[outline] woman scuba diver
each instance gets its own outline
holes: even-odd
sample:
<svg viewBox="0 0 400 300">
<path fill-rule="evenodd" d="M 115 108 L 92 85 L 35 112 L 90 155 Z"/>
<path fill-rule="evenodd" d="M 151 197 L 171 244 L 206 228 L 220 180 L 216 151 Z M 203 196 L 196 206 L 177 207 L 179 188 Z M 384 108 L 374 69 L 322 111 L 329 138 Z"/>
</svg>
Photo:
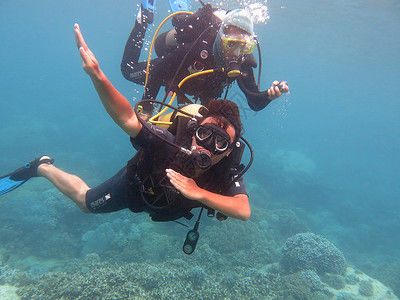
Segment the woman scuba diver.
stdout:
<svg viewBox="0 0 400 300">
<path fill-rule="evenodd" d="M 174 29 L 164 33 L 157 37 L 154 42 L 154 47 L 158 57 L 150 61 L 138 62 L 148 24 L 152 22 L 153 13 L 141 7 L 133 29 L 126 43 L 121 64 L 121 72 L 126 79 L 145 86 L 143 98 L 155 100 L 162 85 L 166 87 L 166 97 L 170 91 L 176 92 L 179 104 L 200 100 L 201 104 L 207 107 L 209 102 L 213 99 L 220 98 L 224 91 L 226 99 L 229 87 L 236 81 L 246 97 L 249 107 L 253 110 L 258 111 L 263 109 L 274 99 L 289 91 L 288 83 L 284 81 L 274 81 L 268 90 L 261 92 L 259 86 L 256 82 L 253 69 L 257 67 L 257 62 L 252 53 L 257 43 L 250 14 L 246 10 L 238 9 L 226 13 L 220 10 L 213 9 L 210 4 L 202 6 L 196 13 L 181 12 L 172 17 L 172 22 Z M 178 83 L 187 77 L 194 74 L 198 74 L 178 89 Z M 153 106 L 149 105 L 143 108 L 143 113 L 152 114 Z M 192 101 L 186 96 L 193 96 Z"/>
</svg>

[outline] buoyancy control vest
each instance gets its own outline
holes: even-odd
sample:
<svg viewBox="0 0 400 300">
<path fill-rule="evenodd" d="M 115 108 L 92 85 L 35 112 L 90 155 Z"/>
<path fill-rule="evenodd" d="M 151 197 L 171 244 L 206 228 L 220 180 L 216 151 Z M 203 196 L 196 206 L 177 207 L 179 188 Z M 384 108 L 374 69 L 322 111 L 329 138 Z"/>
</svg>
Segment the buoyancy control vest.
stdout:
<svg viewBox="0 0 400 300">
<path fill-rule="evenodd" d="M 222 21 L 214 15 L 214 10 L 210 4 L 207 4 L 199 9 L 199 10 L 192 14 L 183 14 L 177 15 L 172 18 L 172 24 L 176 32 L 176 40 L 178 44 L 191 43 L 195 41 L 197 37 L 201 35 L 206 29 L 210 27 L 214 27 L 218 29 Z"/>
<path fill-rule="evenodd" d="M 200 207 L 206 207 L 200 202 L 187 199 L 171 185 L 165 173 L 165 168 L 171 168 L 188 177 L 194 177 L 194 168 L 189 156 L 175 149 L 168 149 L 168 147 L 160 147 L 156 146 L 151 149 L 140 149 L 136 155 L 128 162 L 127 169 L 127 182 L 128 194 L 134 197 L 138 197 L 138 190 L 141 197 L 140 201 L 135 200 L 130 209 L 135 212 L 140 212 L 144 211 L 148 212 L 153 221 L 171 221 L 184 217 L 189 219 L 194 215 L 190 212 L 193 208 Z M 232 179 L 241 171 L 243 167 L 240 163 L 244 147 L 243 143 L 234 148 L 230 155 L 216 165 L 212 167 L 200 177 L 194 178 L 199 187 L 203 188 L 209 191 L 223 195 L 232 183 Z M 184 147 L 190 147 L 191 141 L 193 134 L 188 127 L 188 122 L 190 122 L 190 118 L 182 116 L 177 116 L 173 124 L 168 130 L 175 135 L 174 143 Z M 218 213 L 217 217 L 223 216 Z"/>
<path fill-rule="evenodd" d="M 172 35 L 166 32 L 157 37 L 155 44 L 155 50 L 159 57 L 170 55 L 165 64 L 170 65 L 162 70 L 171 70 L 179 64 L 179 66 L 174 76 L 167 76 L 163 75 L 164 80 L 163 85 L 168 87 L 172 84 L 172 90 L 177 93 L 178 98 L 178 103 L 191 103 L 181 95 L 192 95 L 196 101 L 200 99 L 202 104 L 207 106 L 209 101 L 221 97 L 223 90 L 235 80 L 227 76 L 225 72 L 215 72 L 207 74 L 203 74 L 185 82 L 181 88 L 177 87 L 178 82 L 189 75 L 208 70 L 218 69 L 214 55 L 214 43 L 221 21 L 220 19 L 213 14 L 214 10 L 208 3 L 193 14 L 183 14 L 175 15 L 172 19 L 172 24 L 176 33 Z M 170 38 L 174 36 L 176 47 L 166 46 L 171 43 L 166 41 L 167 36 Z"/>
</svg>

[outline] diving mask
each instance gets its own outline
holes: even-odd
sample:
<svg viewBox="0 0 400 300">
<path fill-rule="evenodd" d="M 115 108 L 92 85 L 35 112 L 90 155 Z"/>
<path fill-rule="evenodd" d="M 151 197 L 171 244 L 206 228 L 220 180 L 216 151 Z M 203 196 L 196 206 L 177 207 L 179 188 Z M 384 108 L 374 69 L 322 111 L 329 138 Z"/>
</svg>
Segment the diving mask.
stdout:
<svg viewBox="0 0 400 300">
<path fill-rule="evenodd" d="M 195 133 L 196 143 L 201 146 L 208 150 L 212 153 L 216 155 L 221 154 L 227 150 L 231 145 L 230 141 L 230 137 L 228 133 L 223 129 L 217 125 L 211 123 L 207 123 L 201 125 L 197 128 Z"/>
<path fill-rule="evenodd" d="M 254 50 L 255 44 L 256 43 L 254 37 L 249 35 L 243 34 L 222 34 L 221 37 L 222 45 L 222 49 L 227 52 L 235 55 L 238 56 L 246 54 L 250 54 Z"/>
</svg>

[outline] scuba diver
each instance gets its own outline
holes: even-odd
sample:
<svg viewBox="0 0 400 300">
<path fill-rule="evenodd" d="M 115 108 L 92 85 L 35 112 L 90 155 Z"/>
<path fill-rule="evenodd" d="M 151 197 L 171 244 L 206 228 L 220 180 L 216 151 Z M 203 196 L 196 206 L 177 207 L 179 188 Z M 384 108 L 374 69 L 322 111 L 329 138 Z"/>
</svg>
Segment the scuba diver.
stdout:
<svg viewBox="0 0 400 300">
<path fill-rule="evenodd" d="M 233 154 L 238 151 L 242 129 L 239 110 L 236 104 L 228 100 L 215 100 L 210 102 L 208 110 L 204 107 L 194 116 L 188 118 L 182 115 L 176 117 L 176 122 L 168 130 L 151 124 L 138 117 L 136 112 L 127 99 L 117 91 L 100 68 L 95 57 L 86 44 L 78 24 L 74 24 L 74 32 L 84 71 L 89 75 L 103 105 L 108 113 L 118 126 L 130 136 L 131 143 L 138 152 L 116 175 L 94 188 L 89 188 L 87 184 L 77 176 L 64 172 L 53 165 L 54 160 L 47 156 L 42 156 L 11 173 L 0 178 L 0 195 L 13 190 L 31 178 L 40 176 L 46 178 L 62 193 L 73 201 L 84 213 L 107 213 L 129 208 L 132 212 L 147 212 L 154 221 L 171 221 L 183 217 L 190 219 L 193 215 L 190 211 L 195 207 L 207 208 L 209 216 L 216 211 L 219 219 L 230 217 L 247 221 L 251 212 L 243 179 L 238 173 L 241 167 L 232 163 Z M 183 249 L 186 254 L 190 254 L 194 251 L 199 235 L 197 230 L 201 213 L 195 226 L 187 235 Z"/>
<path fill-rule="evenodd" d="M 260 72 L 257 84 L 253 70 L 258 64 L 252 53 L 256 45 L 259 46 L 254 33 L 252 20 L 250 15 L 245 9 L 237 9 L 229 12 L 213 9 L 210 4 L 204 5 L 195 13 L 183 12 L 178 12 L 171 15 L 174 29 L 161 34 L 153 40 L 154 48 L 158 57 L 149 61 L 138 62 L 147 28 L 153 21 L 154 5 L 149 6 L 147 1 L 143 0 L 136 19 L 134 27 L 126 43 L 121 64 L 121 70 L 124 77 L 128 80 L 145 86 L 143 99 L 156 99 L 161 86 L 165 86 L 166 92 L 165 97 L 172 91 L 177 94 L 179 104 L 193 102 L 185 95 L 191 95 L 195 101 L 200 100 L 201 104 L 207 107 L 210 100 L 220 98 L 225 89 L 225 99 L 230 86 L 236 81 L 246 97 L 249 107 L 255 111 L 262 110 L 274 99 L 289 91 L 288 83 L 284 81 L 274 81 L 267 91 L 260 92 Z M 198 75 L 178 88 L 178 83 L 184 78 L 192 74 Z M 142 109 L 147 116 L 152 114 L 153 108 L 150 104 Z"/>
</svg>

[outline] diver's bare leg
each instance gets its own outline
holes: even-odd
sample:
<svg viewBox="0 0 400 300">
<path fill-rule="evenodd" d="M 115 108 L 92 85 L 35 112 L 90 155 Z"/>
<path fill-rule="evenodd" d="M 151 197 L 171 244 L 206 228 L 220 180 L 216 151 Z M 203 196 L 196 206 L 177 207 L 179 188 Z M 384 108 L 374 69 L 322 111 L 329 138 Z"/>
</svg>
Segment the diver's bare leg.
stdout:
<svg viewBox="0 0 400 300">
<path fill-rule="evenodd" d="M 87 208 L 85 199 L 86 197 L 86 192 L 90 189 L 84 181 L 77 176 L 65 172 L 59 169 L 53 165 L 44 163 L 38 166 L 38 170 L 37 171 L 38 175 L 43 177 L 47 179 L 62 193 L 73 201 L 83 212 L 87 213 L 91 212 Z"/>
</svg>

